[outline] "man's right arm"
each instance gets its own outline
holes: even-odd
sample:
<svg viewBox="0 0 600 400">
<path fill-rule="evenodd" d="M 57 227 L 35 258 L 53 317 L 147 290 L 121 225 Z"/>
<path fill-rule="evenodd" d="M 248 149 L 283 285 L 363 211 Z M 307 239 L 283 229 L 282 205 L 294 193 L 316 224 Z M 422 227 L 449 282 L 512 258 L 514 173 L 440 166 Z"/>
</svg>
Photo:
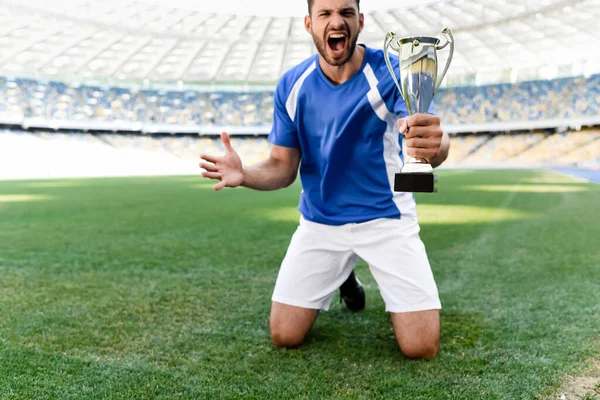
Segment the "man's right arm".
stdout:
<svg viewBox="0 0 600 400">
<path fill-rule="evenodd" d="M 286 105 L 286 99 L 289 94 L 286 88 L 286 81 L 282 80 L 278 85 L 274 95 L 274 111 L 273 126 L 268 138 L 272 145 L 272 149 L 268 158 L 264 161 L 256 165 L 244 168 L 238 155 L 232 148 L 229 135 L 224 132 L 221 137 L 225 150 L 225 157 L 216 157 L 208 155 L 202 155 L 203 162 L 199 165 L 207 171 L 201 175 L 207 178 L 221 180 L 214 188 L 220 190 L 226 187 L 244 186 L 252 189 L 265 191 L 281 189 L 290 185 L 295 181 L 298 171 L 301 156 L 300 143 L 296 126 L 291 116 L 291 112 Z"/>
<path fill-rule="evenodd" d="M 269 157 L 265 160 L 253 166 L 243 168 L 243 181 L 241 186 L 257 190 L 266 191 L 281 189 L 290 186 L 295 180 L 297 176 L 301 155 L 300 149 L 273 145 Z"/>
<path fill-rule="evenodd" d="M 244 168 L 237 152 L 232 148 L 230 139 L 228 134 L 222 132 L 221 137 L 225 150 L 224 156 L 220 157 L 204 154 L 200 156 L 202 160 L 200 167 L 204 169 L 201 176 L 219 181 L 214 188 L 217 192 L 226 187 L 234 188 L 239 186 L 243 186 L 253 189 L 266 191 L 275 190 L 289 186 L 295 181 L 297 174 L 301 156 L 300 149 L 296 148 L 273 145 L 269 157 L 264 161 L 254 166 Z"/>
</svg>

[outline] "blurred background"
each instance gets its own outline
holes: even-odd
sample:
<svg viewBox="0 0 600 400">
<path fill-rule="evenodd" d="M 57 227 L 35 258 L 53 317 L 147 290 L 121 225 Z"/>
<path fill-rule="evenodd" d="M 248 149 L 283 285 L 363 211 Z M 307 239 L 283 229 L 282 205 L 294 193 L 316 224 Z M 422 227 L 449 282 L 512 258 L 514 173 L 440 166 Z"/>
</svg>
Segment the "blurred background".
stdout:
<svg viewBox="0 0 600 400">
<path fill-rule="evenodd" d="M 269 340 L 269 315 L 273 285 L 300 216 L 297 207 L 301 184 L 270 193 L 240 189 L 213 193 L 214 182 L 200 177 L 199 154 L 223 152 L 218 135 L 224 129 L 234 136 L 233 144 L 248 165 L 268 155 L 275 85 L 285 71 L 316 52 L 311 38 L 303 28 L 306 0 L 0 0 L 0 399 L 367 399 L 600 399 L 600 210 L 600 174 L 600 0 L 513 0 L 361 0 L 366 21 L 359 42 L 381 49 L 388 30 L 407 35 L 439 35 L 446 25 L 454 31 L 456 50 L 450 70 L 435 98 L 435 108 L 452 140 L 451 156 L 441 168 L 438 194 L 416 194 L 420 230 L 442 299 L 442 352 L 437 360 L 424 363 L 402 360 L 380 293 L 365 261 L 359 260 L 355 271 L 365 286 L 368 307 L 361 313 L 350 313 L 336 293 L 330 312 L 321 314 L 304 347 L 294 351 L 278 351 Z M 118 178 L 52 179 L 48 178 L 113 177 Z"/>
<path fill-rule="evenodd" d="M 223 151 L 217 136 L 223 129 L 235 136 L 234 144 L 246 164 L 258 161 L 267 156 L 270 146 L 266 139 L 273 119 L 273 90 L 282 73 L 316 52 L 310 36 L 304 30 L 305 1 L 232 1 L 120 0 L 94 1 L 0 0 L 0 179 L 100 176 L 198 174 L 198 154 Z M 455 57 L 435 101 L 446 131 L 454 135 L 451 156 L 443 168 L 519 168 L 564 167 L 597 170 L 600 162 L 600 53 L 597 49 L 600 0 L 509 0 L 403 1 L 362 1 L 366 27 L 358 41 L 381 49 L 386 32 L 392 30 L 401 35 L 438 34 L 446 25 L 453 30 L 456 42 Z"/>
</svg>

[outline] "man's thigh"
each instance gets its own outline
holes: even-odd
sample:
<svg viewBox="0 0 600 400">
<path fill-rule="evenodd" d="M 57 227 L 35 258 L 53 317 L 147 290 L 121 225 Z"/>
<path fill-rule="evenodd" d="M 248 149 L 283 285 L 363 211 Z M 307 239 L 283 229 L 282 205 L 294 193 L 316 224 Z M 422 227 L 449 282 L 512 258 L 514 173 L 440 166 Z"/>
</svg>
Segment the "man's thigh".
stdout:
<svg viewBox="0 0 600 400">
<path fill-rule="evenodd" d="M 353 269 L 357 259 L 356 255 L 352 252 L 350 238 L 347 227 L 327 226 L 302 220 L 293 236 L 279 272 L 272 299 L 276 303 L 308 309 L 327 310 L 336 291 L 347 278 Z"/>
<path fill-rule="evenodd" d="M 379 287 L 380 292 L 386 304 L 386 311 L 393 313 L 405 313 L 441 309 L 436 283 L 434 279 L 424 245 L 419 236 L 419 224 L 414 220 L 381 219 L 362 224 L 356 228 L 354 251 L 368 263 L 372 273 Z"/>
</svg>

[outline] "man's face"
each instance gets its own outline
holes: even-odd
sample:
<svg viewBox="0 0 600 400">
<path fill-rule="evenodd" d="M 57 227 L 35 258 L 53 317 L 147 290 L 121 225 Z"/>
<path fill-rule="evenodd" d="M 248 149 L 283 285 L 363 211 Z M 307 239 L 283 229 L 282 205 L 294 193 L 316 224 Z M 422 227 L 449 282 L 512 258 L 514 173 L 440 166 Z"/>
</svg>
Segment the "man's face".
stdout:
<svg viewBox="0 0 600 400">
<path fill-rule="evenodd" d="M 340 66 L 347 62 L 352 56 L 355 50 L 359 34 L 362 30 L 364 25 L 364 15 L 359 13 L 356 0 L 314 0 L 310 16 L 305 16 L 305 26 L 307 30 L 312 36 L 319 53 L 325 60 L 329 64 L 333 66 Z"/>
</svg>

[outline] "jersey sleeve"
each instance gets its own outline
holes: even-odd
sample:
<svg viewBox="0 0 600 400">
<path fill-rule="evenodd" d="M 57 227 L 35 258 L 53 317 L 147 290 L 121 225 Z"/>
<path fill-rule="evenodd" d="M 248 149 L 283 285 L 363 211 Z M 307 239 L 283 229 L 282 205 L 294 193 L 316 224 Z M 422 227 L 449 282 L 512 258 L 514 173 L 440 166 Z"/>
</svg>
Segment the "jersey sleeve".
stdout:
<svg viewBox="0 0 600 400">
<path fill-rule="evenodd" d="M 274 112 L 273 125 L 270 133 L 268 137 L 269 142 L 275 145 L 292 148 L 300 148 L 297 127 L 290 117 L 285 104 L 286 100 L 283 80 L 277 86 L 274 97 Z"/>
</svg>

